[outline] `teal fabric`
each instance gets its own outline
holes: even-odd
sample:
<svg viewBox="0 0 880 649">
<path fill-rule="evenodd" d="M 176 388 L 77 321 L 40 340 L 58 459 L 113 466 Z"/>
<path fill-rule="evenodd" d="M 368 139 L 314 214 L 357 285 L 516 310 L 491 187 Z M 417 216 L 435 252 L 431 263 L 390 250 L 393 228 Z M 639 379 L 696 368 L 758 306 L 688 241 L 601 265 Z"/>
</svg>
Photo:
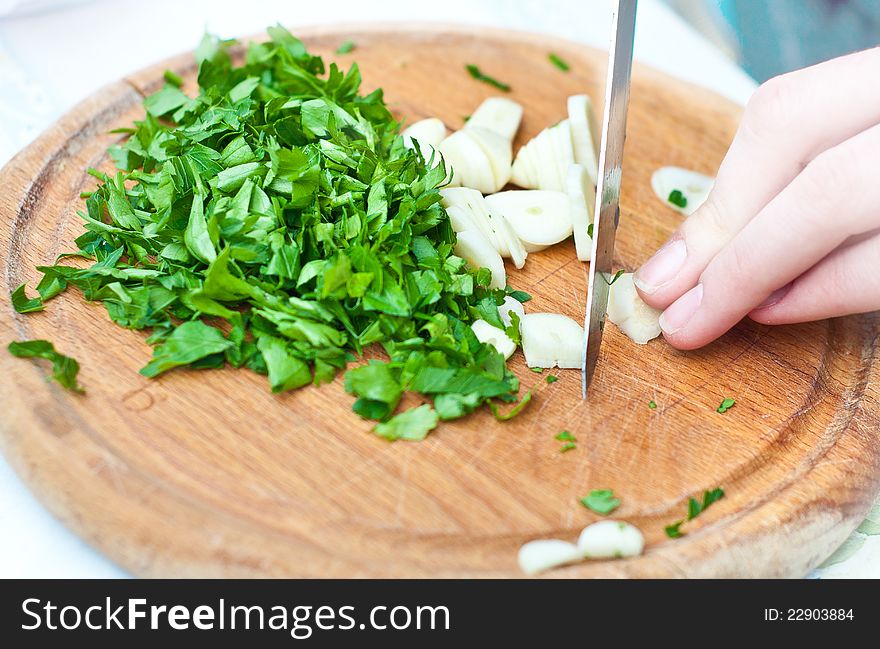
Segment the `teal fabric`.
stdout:
<svg viewBox="0 0 880 649">
<path fill-rule="evenodd" d="M 880 0 L 705 0 L 716 5 L 738 40 L 744 69 L 758 81 L 763 81 L 773 76 L 851 52 L 880 44 Z"/>
</svg>

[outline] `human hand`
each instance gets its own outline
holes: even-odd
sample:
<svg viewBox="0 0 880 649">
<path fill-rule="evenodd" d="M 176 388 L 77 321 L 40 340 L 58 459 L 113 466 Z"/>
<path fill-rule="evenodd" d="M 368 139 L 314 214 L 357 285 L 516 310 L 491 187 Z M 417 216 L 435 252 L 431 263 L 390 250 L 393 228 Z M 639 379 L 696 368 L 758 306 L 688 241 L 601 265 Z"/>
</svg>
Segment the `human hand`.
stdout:
<svg viewBox="0 0 880 649">
<path fill-rule="evenodd" d="M 746 316 L 765 324 L 795 323 L 880 309 L 880 82 L 880 48 L 874 48 L 771 79 L 758 89 L 747 106 L 737 134 L 718 171 L 715 185 L 705 204 L 689 217 L 658 252 L 636 272 L 634 279 L 643 301 L 663 311 L 660 322 L 665 338 L 678 349 L 695 349 L 716 339 Z"/>
</svg>

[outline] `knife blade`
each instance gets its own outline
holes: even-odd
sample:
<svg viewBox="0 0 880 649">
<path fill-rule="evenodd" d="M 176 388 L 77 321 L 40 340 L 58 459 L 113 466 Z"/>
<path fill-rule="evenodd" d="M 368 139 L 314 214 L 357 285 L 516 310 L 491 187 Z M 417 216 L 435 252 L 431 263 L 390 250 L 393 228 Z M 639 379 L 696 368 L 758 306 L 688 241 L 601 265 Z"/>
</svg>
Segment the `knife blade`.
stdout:
<svg viewBox="0 0 880 649">
<path fill-rule="evenodd" d="M 615 0 L 614 4 L 601 138 L 592 239 L 592 249 L 584 327 L 585 333 L 582 360 L 582 397 L 585 399 L 598 359 L 607 307 L 616 232 L 619 219 L 619 202 L 622 164 L 630 86 L 637 0 Z"/>
</svg>

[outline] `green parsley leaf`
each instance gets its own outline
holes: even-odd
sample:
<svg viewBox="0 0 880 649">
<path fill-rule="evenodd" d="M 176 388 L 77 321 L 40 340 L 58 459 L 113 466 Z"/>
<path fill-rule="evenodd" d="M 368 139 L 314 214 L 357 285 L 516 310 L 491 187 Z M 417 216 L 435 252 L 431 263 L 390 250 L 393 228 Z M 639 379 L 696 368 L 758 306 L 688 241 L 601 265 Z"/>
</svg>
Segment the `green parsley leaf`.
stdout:
<svg viewBox="0 0 880 649">
<path fill-rule="evenodd" d="M 16 312 L 21 313 L 29 313 L 43 310 L 44 307 L 42 298 L 27 298 L 25 291 L 25 283 L 15 289 L 10 295 L 11 301 Z"/>
<path fill-rule="evenodd" d="M 594 224 L 590 222 L 587 229 L 587 233 L 590 238 L 593 238 Z"/>
<path fill-rule="evenodd" d="M 531 367 L 530 370 L 531 371 L 535 373 L 542 373 L 544 372 L 544 368 L 538 367 Z"/>
<path fill-rule="evenodd" d="M 194 363 L 214 354 L 221 354 L 232 346 L 233 342 L 225 338 L 219 329 L 209 326 L 200 321 L 192 321 L 181 324 L 159 345 L 154 350 L 153 359 L 139 371 L 145 377 L 154 377 L 173 368 Z"/>
<path fill-rule="evenodd" d="M 735 400 L 732 398 L 725 398 L 721 403 L 716 410 L 716 412 L 723 414 L 735 405 Z"/>
<path fill-rule="evenodd" d="M 549 61 L 556 67 L 560 70 L 566 72 L 570 71 L 570 65 L 556 54 L 550 53 L 548 56 Z"/>
<path fill-rule="evenodd" d="M 379 423 L 374 427 L 373 432 L 379 436 L 393 441 L 400 439 L 413 441 L 424 439 L 430 431 L 436 427 L 439 421 L 438 413 L 428 404 L 424 404 L 418 407 L 405 411 L 391 418 L 387 421 Z"/>
<path fill-rule="evenodd" d="M 352 40 L 347 40 L 340 44 L 335 53 L 341 55 L 347 54 L 351 52 L 356 48 L 356 44 Z"/>
<path fill-rule="evenodd" d="M 509 92 L 511 88 L 508 84 L 501 82 L 494 78 L 483 73 L 477 65 L 471 64 L 464 66 L 472 78 L 485 83 L 505 92 Z"/>
<path fill-rule="evenodd" d="M 585 507 L 601 515 L 608 515 L 620 506 L 620 500 L 614 496 L 613 491 L 609 489 L 600 489 L 598 490 L 592 490 L 587 496 L 580 499 L 581 504 Z"/>
<path fill-rule="evenodd" d="M 722 488 L 718 487 L 704 492 L 701 501 L 693 497 L 688 498 L 688 510 L 686 519 L 677 522 L 665 528 L 667 536 L 671 538 L 677 538 L 685 535 L 680 530 L 680 526 L 686 521 L 692 520 L 701 514 L 708 507 L 725 496 Z"/>
<path fill-rule="evenodd" d="M 510 290 L 507 294 L 512 298 L 522 303 L 526 303 L 532 299 L 532 296 L 526 292 L 519 290 Z"/>
<path fill-rule="evenodd" d="M 558 377 L 554 375 L 548 375 L 545 379 L 545 381 L 549 384 L 551 384 L 557 381 L 558 381 Z"/>
<path fill-rule="evenodd" d="M 561 441 L 575 442 L 577 441 L 570 431 L 564 430 L 556 435 L 554 439 Z"/>
<path fill-rule="evenodd" d="M 664 528 L 666 535 L 670 538 L 680 538 L 685 534 L 680 531 L 680 526 L 685 522 L 682 520 L 669 525 Z"/>
<path fill-rule="evenodd" d="M 649 409 L 653 410 L 657 408 L 657 405 L 655 401 L 654 400 L 650 400 L 648 403 L 648 405 Z"/>
<path fill-rule="evenodd" d="M 560 453 L 564 453 L 574 449 L 576 448 L 576 444 L 573 442 L 569 442 L 564 444 L 560 447 Z"/>
<path fill-rule="evenodd" d="M 76 378 L 79 371 L 79 365 L 77 361 L 56 351 L 53 344 L 46 340 L 28 340 L 30 341 L 13 342 L 8 345 L 7 349 L 14 356 L 21 358 L 42 358 L 52 362 L 52 378 L 67 389 L 79 393 L 85 393 L 84 389 L 78 384 Z"/>
<path fill-rule="evenodd" d="M 672 204 L 677 206 L 681 208 L 685 208 L 688 204 L 688 200 L 680 190 L 675 189 L 670 192 L 667 200 Z"/>
</svg>

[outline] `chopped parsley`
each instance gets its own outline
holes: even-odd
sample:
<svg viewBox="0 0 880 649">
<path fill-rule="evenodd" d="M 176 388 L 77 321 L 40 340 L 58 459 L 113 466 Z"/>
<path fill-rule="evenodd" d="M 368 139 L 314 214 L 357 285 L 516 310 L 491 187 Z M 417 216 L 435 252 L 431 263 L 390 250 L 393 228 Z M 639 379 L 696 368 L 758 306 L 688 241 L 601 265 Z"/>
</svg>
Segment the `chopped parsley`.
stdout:
<svg viewBox="0 0 880 649">
<path fill-rule="evenodd" d="M 549 61 L 556 67 L 560 70 L 566 72 L 570 71 L 570 65 L 564 60 L 560 57 L 554 53 L 550 53 L 548 56 Z"/>
<path fill-rule="evenodd" d="M 558 377 L 552 374 L 547 376 L 546 377 L 545 379 L 546 383 L 551 384 L 557 381 L 558 381 Z"/>
<path fill-rule="evenodd" d="M 668 197 L 668 202 L 680 208 L 684 208 L 688 205 L 688 200 L 686 196 L 678 189 L 673 189 L 670 193 Z"/>
<path fill-rule="evenodd" d="M 569 430 L 565 430 L 555 435 L 555 439 L 559 441 L 565 442 L 559 449 L 559 453 L 564 453 L 574 449 L 577 447 L 576 442 L 577 441 L 574 435 Z"/>
<path fill-rule="evenodd" d="M 611 280 L 608 280 L 605 273 L 602 274 L 602 276 L 606 281 L 609 286 L 613 285 L 625 272 L 625 269 L 619 269 L 614 275 Z"/>
<path fill-rule="evenodd" d="M 680 530 L 681 525 L 685 522 L 694 519 L 704 511 L 711 505 L 724 497 L 724 492 L 722 488 L 718 487 L 704 492 L 701 501 L 691 496 L 688 501 L 688 511 L 686 519 L 681 520 L 665 527 L 665 532 L 669 538 L 678 538 L 684 535 Z"/>
<path fill-rule="evenodd" d="M 655 401 L 654 400 L 650 400 L 648 403 L 648 405 L 649 409 L 653 410 L 657 408 L 657 405 Z"/>
<path fill-rule="evenodd" d="M 585 507 L 601 515 L 608 515 L 620 506 L 620 500 L 614 496 L 613 490 L 607 489 L 600 489 L 598 490 L 593 490 L 586 496 L 580 499 L 580 503 Z"/>
<path fill-rule="evenodd" d="M 531 367 L 530 370 L 531 371 L 535 373 L 542 373 L 544 372 L 544 368 L 538 367 Z"/>
<path fill-rule="evenodd" d="M 30 341 L 13 342 L 8 345 L 8 351 L 14 356 L 21 358 L 39 358 L 51 361 L 52 365 L 52 378 L 65 388 L 78 393 L 85 393 L 84 389 L 77 382 L 77 377 L 79 370 L 79 365 L 77 361 L 56 351 L 53 344 L 46 340 L 28 340 Z"/>
<path fill-rule="evenodd" d="M 590 223 L 587 228 L 587 233 L 590 238 L 593 238 L 594 224 L 595 223 Z"/>
<path fill-rule="evenodd" d="M 720 404 L 715 411 L 722 414 L 726 412 L 735 405 L 735 400 L 732 398 L 725 398 Z"/>
<path fill-rule="evenodd" d="M 335 53 L 340 55 L 347 54 L 351 52 L 356 48 L 356 44 L 352 40 L 347 40 L 340 44 Z"/>
<path fill-rule="evenodd" d="M 301 41 L 281 27 L 269 27 L 267 42 L 251 43 L 239 66 L 230 57 L 230 43 L 207 35 L 197 49 L 198 94 L 187 96 L 178 75 L 167 73 L 165 86 L 144 100 L 145 118 L 119 131 L 129 137 L 108 150 L 118 170 L 113 175 L 89 169 L 98 182 L 82 209 L 83 230 L 73 255 L 92 260 L 92 266 L 45 265 L 33 299 L 20 286 L 10 299 L 19 312 L 35 311 L 69 287 L 79 288 L 86 300 L 102 302 L 111 320 L 125 328 L 148 331 L 154 357 L 140 372 L 151 379 L 176 368 L 244 367 L 266 376 L 273 393 L 327 383 L 343 372 L 356 414 L 376 422 L 374 433 L 388 439 L 421 439 L 442 420 L 456 419 L 487 405 L 501 420 L 513 417 L 530 401 L 529 393 L 507 414 L 499 414 L 493 402 L 516 403 L 520 382 L 494 347 L 479 342 L 469 325 L 479 317 L 501 327 L 498 308 L 507 294 L 525 302 L 525 292 L 489 288 L 490 272 L 471 270 L 453 251 L 457 238 L 439 201 L 446 170 L 432 167 L 416 152 L 406 148 L 380 90 L 362 94 L 360 69 L 354 64 L 346 71 L 309 53 Z M 74 388 L 76 362 L 58 354 L 44 340 L 10 346 L 12 353 L 52 359 L 58 381 Z M 366 349 L 380 345 L 388 359 L 349 367 Z M 403 412 L 397 410 L 405 392 L 418 393 L 431 402 Z M 351 51 L 354 43 L 342 43 L 340 51 Z"/>
<path fill-rule="evenodd" d="M 497 406 L 491 401 L 488 402 L 489 407 L 494 417 L 500 421 L 505 421 L 515 418 L 526 407 L 531 400 L 532 396 L 532 392 L 528 390 L 522 398 L 519 403 L 514 406 L 511 410 L 506 413 L 500 413 Z"/>
<path fill-rule="evenodd" d="M 43 310 L 44 306 L 41 298 L 27 298 L 25 291 L 25 283 L 15 289 L 10 295 L 10 299 L 16 312 L 24 314 Z"/>
<path fill-rule="evenodd" d="M 512 89 L 509 85 L 481 72 L 478 66 L 474 64 L 466 64 L 466 69 L 472 78 L 494 87 L 504 92 L 508 92 Z"/>
</svg>

